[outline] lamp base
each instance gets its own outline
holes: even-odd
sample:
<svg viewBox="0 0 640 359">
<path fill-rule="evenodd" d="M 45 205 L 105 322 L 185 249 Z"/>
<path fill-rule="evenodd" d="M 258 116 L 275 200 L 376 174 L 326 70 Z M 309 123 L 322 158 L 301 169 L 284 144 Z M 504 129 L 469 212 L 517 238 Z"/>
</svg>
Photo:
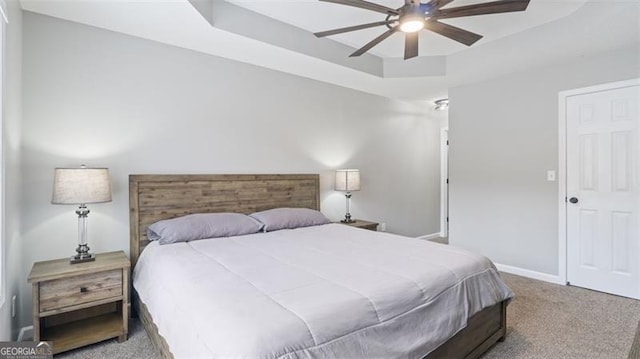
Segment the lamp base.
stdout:
<svg viewBox="0 0 640 359">
<path fill-rule="evenodd" d="M 89 253 L 89 247 L 85 244 L 81 244 L 77 247 L 76 252 L 78 253 L 74 256 L 70 258 L 70 263 L 73 264 L 82 263 L 84 262 L 95 261 L 95 255 L 91 253 Z"/>
<path fill-rule="evenodd" d="M 70 263 L 73 264 L 81 263 L 86 262 L 95 261 L 95 255 L 91 253 L 87 253 L 87 254 L 81 256 L 80 254 L 71 257 L 70 259 Z"/>
<path fill-rule="evenodd" d="M 356 220 L 352 220 L 351 215 L 348 211 L 347 212 L 344 219 L 339 222 L 344 223 L 350 224 L 348 223 L 354 223 L 355 221 Z"/>
</svg>

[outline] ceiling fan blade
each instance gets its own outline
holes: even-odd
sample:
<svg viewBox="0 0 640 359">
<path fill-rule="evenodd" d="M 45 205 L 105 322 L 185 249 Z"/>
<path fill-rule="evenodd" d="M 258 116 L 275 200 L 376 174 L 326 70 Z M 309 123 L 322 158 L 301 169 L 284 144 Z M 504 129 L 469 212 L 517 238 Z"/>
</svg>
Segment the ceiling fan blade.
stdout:
<svg viewBox="0 0 640 359">
<path fill-rule="evenodd" d="M 320 0 L 320 1 L 333 3 L 356 7 L 368 10 L 379 12 L 385 14 L 399 15 L 399 11 L 395 9 L 374 3 L 362 0 Z"/>
<path fill-rule="evenodd" d="M 440 8 L 445 6 L 455 0 L 431 0 L 429 3 L 432 9 L 440 9 Z"/>
<path fill-rule="evenodd" d="M 349 56 L 350 57 L 355 57 L 359 56 L 363 54 L 372 48 L 376 45 L 384 40 L 390 36 L 395 32 L 397 31 L 395 27 L 388 30 L 368 43 L 358 50 Z"/>
<path fill-rule="evenodd" d="M 342 28 L 336 29 L 321 32 L 313 33 L 317 37 L 324 37 L 342 33 L 359 30 L 378 26 L 385 25 L 389 23 L 388 21 L 381 21 L 377 22 Z"/>
<path fill-rule="evenodd" d="M 492 2 L 472 5 L 443 9 L 435 11 L 432 15 L 432 18 L 437 19 L 462 17 L 480 15 L 501 13 L 522 11 L 526 10 L 530 0 L 502 0 Z"/>
<path fill-rule="evenodd" d="M 406 60 L 418 56 L 419 40 L 419 31 L 414 32 L 405 34 L 405 50 L 404 59 Z"/>
<path fill-rule="evenodd" d="M 430 20 L 425 22 L 425 28 L 431 31 L 439 34 L 466 45 L 470 46 L 482 38 L 483 36 L 448 24 L 442 23 L 434 20 Z"/>
</svg>

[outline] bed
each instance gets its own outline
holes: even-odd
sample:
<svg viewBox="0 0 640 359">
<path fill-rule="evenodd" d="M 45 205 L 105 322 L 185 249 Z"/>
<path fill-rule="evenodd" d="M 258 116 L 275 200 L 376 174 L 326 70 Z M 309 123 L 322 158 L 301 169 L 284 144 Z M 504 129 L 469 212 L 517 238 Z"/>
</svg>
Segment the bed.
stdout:
<svg viewBox="0 0 640 359">
<path fill-rule="evenodd" d="M 134 271 L 133 305 L 161 357 L 215 357 L 280 358 L 343 357 L 476 358 L 506 334 L 506 306 L 511 294 L 499 278 L 496 270 L 486 258 L 447 246 L 334 224 L 161 246 L 146 239 L 146 227 L 157 221 L 195 213 L 226 212 L 248 213 L 282 207 L 319 209 L 319 175 L 130 175 L 131 258 Z M 448 277 L 450 282 L 433 286 L 429 283 L 441 283 L 437 277 Z M 212 285 L 204 278 L 214 278 Z"/>
</svg>

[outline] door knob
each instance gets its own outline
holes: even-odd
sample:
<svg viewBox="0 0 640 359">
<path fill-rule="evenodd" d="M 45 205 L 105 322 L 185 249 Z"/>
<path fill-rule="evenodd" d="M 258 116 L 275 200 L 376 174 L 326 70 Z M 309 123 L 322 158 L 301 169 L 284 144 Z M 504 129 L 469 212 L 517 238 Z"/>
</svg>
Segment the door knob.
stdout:
<svg viewBox="0 0 640 359">
<path fill-rule="evenodd" d="M 578 198 L 574 197 L 571 197 L 569 200 L 569 202 L 573 204 L 578 203 L 579 199 L 578 201 Z"/>
</svg>

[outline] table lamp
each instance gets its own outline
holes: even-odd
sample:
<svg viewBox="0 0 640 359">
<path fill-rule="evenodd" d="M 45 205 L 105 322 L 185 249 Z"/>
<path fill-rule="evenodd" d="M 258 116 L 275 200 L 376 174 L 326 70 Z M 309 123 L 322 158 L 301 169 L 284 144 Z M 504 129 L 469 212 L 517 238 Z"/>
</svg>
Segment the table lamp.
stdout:
<svg viewBox="0 0 640 359">
<path fill-rule="evenodd" d="M 346 210 L 345 219 L 341 220 L 342 223 L 351 223 L 356 222 L 351 219 L 350 208 L 351 191 L 360 191 L 360 171 L 357 169 L 340 169 L 336 170 L 335 185 L 335 190 L 340 191 L 346 191 L 345 195 L 346 199 Z"/>
<path fill-rule="evenodd" d="M 77 254 L 70 259 L 71 264 L 91 261 L 95 260 L 95 256 L 88 251 L 90 250 L 87 240 L 87 218 L 89 211 L 86 204 L 110 202 L 112 201 L 110 180 L 107 168 L 88 168 L 83 165 L 79 168 L 55 168 L 52 204 L 74 204 L 80 207 L 75 211 L 78 216 L 78 246 L 76 250 Z"/>
</svg>

